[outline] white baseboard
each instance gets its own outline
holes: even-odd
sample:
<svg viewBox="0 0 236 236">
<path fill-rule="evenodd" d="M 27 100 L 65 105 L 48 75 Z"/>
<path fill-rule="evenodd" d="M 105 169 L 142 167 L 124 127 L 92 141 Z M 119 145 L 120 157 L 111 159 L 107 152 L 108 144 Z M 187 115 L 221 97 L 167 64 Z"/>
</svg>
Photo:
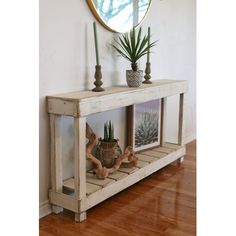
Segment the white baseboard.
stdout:
<svg viewBox="0 0 236 236">
<path fill-rule="evenodd" d="M 51 213 L 52 213 L 51 203 L 50 205 L 49 200 L 46 201 L 41 203 L 40 202 L 39 213 L 39 218 L 41 218 L 50 214 Z"/>
<path fill-rule="evenodd" d="M 191 135 L 184 137 L 183 142 L 185 144 L 187 144 L 191 142 L 196 139 L 196 135 L 194 134 L 195 135 Z"/>
</svg>

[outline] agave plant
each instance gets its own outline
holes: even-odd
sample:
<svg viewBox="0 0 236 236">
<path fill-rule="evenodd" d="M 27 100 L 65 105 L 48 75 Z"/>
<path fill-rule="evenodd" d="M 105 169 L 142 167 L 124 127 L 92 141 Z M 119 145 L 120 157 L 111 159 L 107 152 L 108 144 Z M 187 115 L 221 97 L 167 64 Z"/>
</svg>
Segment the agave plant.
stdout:
<svg viewBox="0 0 236 236">
<path fill-rule="evenodd" d="M 144 37 L 142 37 L 142 31 L 141 26 L 138 31 L 138 35 L 137 33 L 136 35 L 135 28 L 128 33 L 122 34 L 118 41 L 116 39 L 115 41 L 117 45 L 112 45 L 115 50 L 123 57 L 127 59 L 127 60 L 131 62 L 131 67 L 133 71 L 137 71 L 138 67 L 137 66 L 137 62 L 141 57 L 145 55 L 149 52 L 151 48 L 155 46 L 157 41 L 150 43 L 149 44 L 150 40 L 148 35 L 144 35 Z"/>
<path fill-rule="evenodd" d="M 111 121 L 107 122 L 104 124 L 104 137 L 103 141 L 109 142 L 113 142 L 114 140 L 114 127 Z"/>
</svg>

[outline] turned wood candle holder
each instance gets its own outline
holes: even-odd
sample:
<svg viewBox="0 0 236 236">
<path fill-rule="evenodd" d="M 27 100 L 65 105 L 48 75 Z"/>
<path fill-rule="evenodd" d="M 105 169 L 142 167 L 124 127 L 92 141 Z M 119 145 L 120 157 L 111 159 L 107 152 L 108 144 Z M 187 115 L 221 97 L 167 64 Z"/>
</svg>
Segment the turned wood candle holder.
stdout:
<svg viewBox="0 0 236 236">
<path fill-rule="evenodd" d="M 96 65 L 95 68 L 95 76 L 94 74 L 95 80 L 94 84 L 96 87 L 91 90 L 95 92 L 100 92 L 104 91 L 104 88 L 101 87 L 103 83 L 101 79 L 102 79 L 101 67 L 100 65 Z"/>
<path fill-rule="evenodd" d="M 150 82 L 151 77 L 150 73 L 151 75 L 151 63 L 149 62 L 146 63 L 145 76 L 144 75 L 145 80 L 141 83 L 146 84 L 152 84 L 151 80 Z"/>
</svg>

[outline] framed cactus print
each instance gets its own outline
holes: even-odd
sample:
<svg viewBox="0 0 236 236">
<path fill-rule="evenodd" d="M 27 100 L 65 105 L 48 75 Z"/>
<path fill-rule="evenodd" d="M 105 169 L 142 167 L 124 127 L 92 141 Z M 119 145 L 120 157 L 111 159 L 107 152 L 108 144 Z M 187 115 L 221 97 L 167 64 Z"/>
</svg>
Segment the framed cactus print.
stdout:
<svg viewBox="0 0 236 236">
<path fill-rule="evenodd" d="M 132 119 L 133 119 L 132 123 L 133 129 L 132 136 L 132 145 L 135 151 L 138 151 L 150 148 L 155 146 L 159 146 L 160 144 L 160 120 L 161 106 L 160 99 L 133 105 Z"/>
</svg>

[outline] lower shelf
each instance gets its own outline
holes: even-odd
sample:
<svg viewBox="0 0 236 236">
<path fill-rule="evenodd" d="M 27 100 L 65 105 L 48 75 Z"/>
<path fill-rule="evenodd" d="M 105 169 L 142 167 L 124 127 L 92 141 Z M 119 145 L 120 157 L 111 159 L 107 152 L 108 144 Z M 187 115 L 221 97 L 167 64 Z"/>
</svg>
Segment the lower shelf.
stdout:
<svg viewBox="0 0 236 236">
<path fill-rule="evenodd" d="M 185 147 L 174 144 L 166 143 L 161 147 L 153 148 L 145 151 L 141 151 L 135 154 L 138 158 L 138 162 L 137 167 L 129 168 L 121 168 L 114 173 L 109 175 L 105 180 L 97 179 L 90 170 L 87 172 L 86 177 L 87 210 L 92 207 L 128 187 L 148 176 L 151 174 L 185 155 Z M 74 180 L 75 179 L 71 178 L 63 182 L 63 187 L 65 190 L 74 191 Z"/>
</svg>

